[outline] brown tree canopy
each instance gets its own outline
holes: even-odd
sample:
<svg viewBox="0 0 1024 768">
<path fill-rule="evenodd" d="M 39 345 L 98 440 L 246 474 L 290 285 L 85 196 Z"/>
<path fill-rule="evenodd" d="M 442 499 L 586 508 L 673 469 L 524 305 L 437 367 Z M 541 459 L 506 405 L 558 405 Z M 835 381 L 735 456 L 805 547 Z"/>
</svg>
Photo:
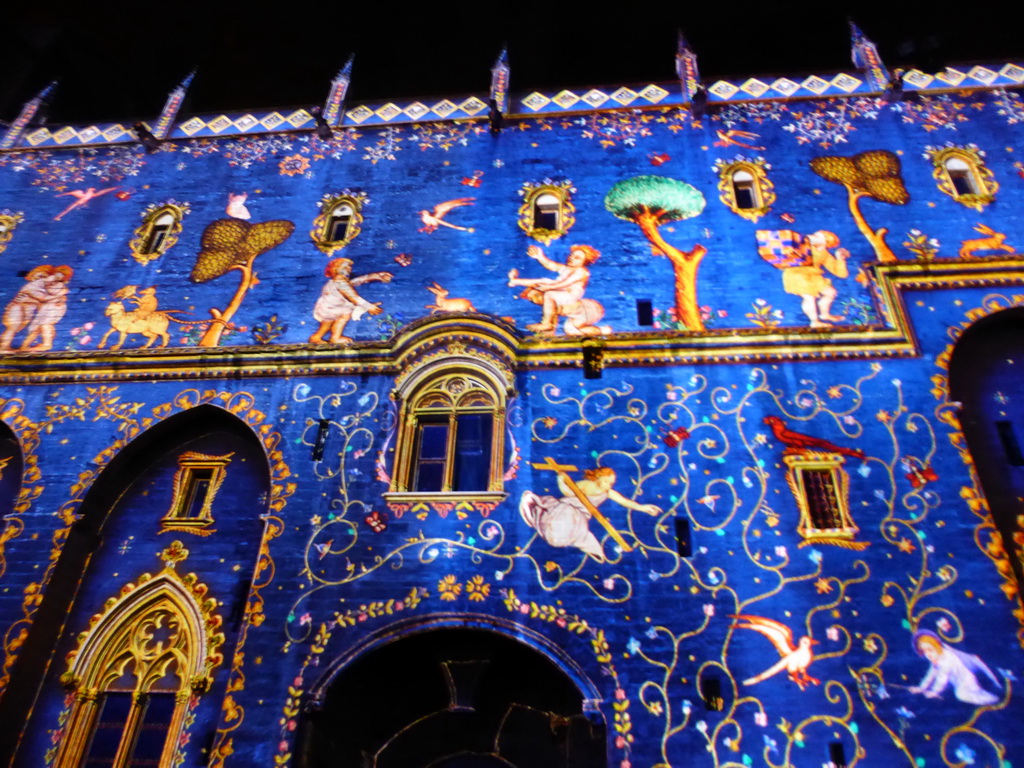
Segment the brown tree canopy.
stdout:
<svg viewBox="0 0 1024 768">
<path fill-rule="evenodd" d="M 847 187 L 850 191 L 867 195 L 879 201 L 897 205 L 903 205 L 910 201 L 909 195 L 902 181 L 900 160 L 895 154 L 887 150 L 870 150 L 850 157 L 834 156 L 823 156 L 812 159 L 810 163 L 811 169 L 818 175 L 827 180 Z"/>
<path fill-rule="evenodd" d="M 217 220 L 208 225 L 201 237 L 201 248 L 189 279 L 198 284 L 221 277 L 234 267 L 250 264 L 255 257 L 280 245 L 292 235 L 295 226 L 291 221 L 277 220 L 257 223 L 231 218 Z"/>
</svg>

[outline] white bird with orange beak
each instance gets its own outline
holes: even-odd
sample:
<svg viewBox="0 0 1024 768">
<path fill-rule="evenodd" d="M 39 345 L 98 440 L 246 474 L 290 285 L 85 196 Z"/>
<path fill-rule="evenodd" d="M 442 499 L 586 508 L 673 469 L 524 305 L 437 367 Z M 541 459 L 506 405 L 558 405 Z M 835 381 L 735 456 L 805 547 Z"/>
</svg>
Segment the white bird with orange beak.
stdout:
<svg viewBox="0 0 1024 768">
<path fill-rule="evenodd" d="M 792 632 L 788 627 L 774 620 L 758 616 L 742 615 L 730 615 L 738 621 L 733 626 L 753 630 L 767 637 L 775 647 L 781 657 L 778 662 L 761 673 L 744 681 L 743 685 L 752 685 L 763 681 L 775 675 L 784 669 L 788 672 L 789 678 L 804 690 L 807 684 L 820 684 L 819 680 L 808 675 L 806 671 L 812 662 L 814 656 L 811 646 L 818 642 L 804 635 L 795 645 Z"/>
</svg>

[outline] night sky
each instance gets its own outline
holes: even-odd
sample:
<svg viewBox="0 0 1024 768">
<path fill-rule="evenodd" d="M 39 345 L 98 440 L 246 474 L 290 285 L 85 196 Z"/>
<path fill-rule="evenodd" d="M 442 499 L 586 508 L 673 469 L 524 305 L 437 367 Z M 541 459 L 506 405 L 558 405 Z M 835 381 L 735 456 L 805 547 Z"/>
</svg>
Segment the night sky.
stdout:
<svg viewBox="0 0 1024 768">
<path fill-rule="evenodd" d="M 850 14 L 876 43 L 888 66 L 914 65 L 933 72 L 946 63 L 1024 61 L 1024 6 L 1020 3 L 973 3 L 956 12 L 927 12 L 916 2 L 912 10 L 894 2 L 823 8 L 813 3 L 766 3 L 754 9 L 720 0 L 704 10 L 691 3 L 626 2 L 607 6 L 615 12 L 595 13 L 596 3 L 556 2 L 425 2 L 245 3 L 84 2 L 30 3 L 5 14 L 1 56 L 0 119 L 12 120 L 24 102 L 54 78 L 61 83 L 48 111 L 50 122 L 121 121 L 156 117 L 167 94 L 194 66 L 199 70 L 182 114 L 322 104 L 332 78 L 351 52 L 356 58 L 349 101 L 486 92 L 490 68 L 504 43 L 508 43 L 513 92 L 674 80 L 675 31 L 681 28 L 698 54 L 703 79 L 826 72 L 850 68 L 847 18 Z"/>
</svg>

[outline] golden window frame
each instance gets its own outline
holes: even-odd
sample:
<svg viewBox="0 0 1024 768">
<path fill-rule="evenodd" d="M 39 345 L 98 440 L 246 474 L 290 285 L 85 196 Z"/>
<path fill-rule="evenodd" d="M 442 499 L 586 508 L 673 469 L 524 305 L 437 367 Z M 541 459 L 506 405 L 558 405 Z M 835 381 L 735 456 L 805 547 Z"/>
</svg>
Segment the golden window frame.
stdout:
<svg viewBox="0 0 1024 768">
<path fill-rule="evenodd" d="M 423 365 L 405 377 L 400 377 L 392 396 L 400 404 L 394 463 L 389 489 L 385 496 L 389 502 L 443 501 L 498 502 L 504 500 L 504 463 L 507 402 L 513 394 L 508 376 L 486 364 L 484 356 L 474 358 L 445 355 Z M 488 413 L 493 415 L 487 488 L 472 490 L 452 490 L 454 459 L 455 423 L 459 414 Z M 425 417 L 445 416 L 449 416 L 448 445 L 445 458 L 445 474 L 441 491 L 419 491 L 412 488 L 418 465 L 418 431 Z"/>
<path fill-rule="evenodd" d="M 13 239 L 14 231 L 24 218 L 22 213 L 13 213 L 9 212 L 0 213 L 0 254 L 6 249 L 8 243 Z"/>
<path fill-rule="evenodd" d="M 985 164 L 982 151 L 973 146 L 950 146 L 939 149 L 929 149 L 927 154 L 933 164 L 933 176 L 936 180 L 939 190 L 964 206 L 980 211 L 987 205 L 994 202 L 999 186 L 991 170 Z M 978 191 L 962 194 L 958 192 L 948 167 L 950 160 L 958 160 L 965 164 L 972 181 L 971 186 Z"/>
<path fill-rule="evenodd" d="M 149 697 L 153 691 L 168 691 L 155 687 L 170 674 L 178 679 L 174 706 L 158 763 L 161 768 L 169 768 L 177 762 L 180 738 L 192 698 L 210 690 L 213 672 L 223 661 L 222 617 L 216 613 L 217 601 L 208 595 L 208 588 L 192 573 L 182 577 L 174 567 L 189 554 L 178 540 L 161 553 L 167 567 L 156 575 L 145 573 L 134 583 L 127 584 L 91 618 L 88 629 L 79 636 L 76 648 L 68 654 L 68 669 L 60 679 L 74 695 L 53 764 L 54 768 L 78 768 L 86 756 L 103 707 L 104 694 L 115 690 L 112 685 L 129 673 L 134 679 L 131 704 L 120 738 L 112 768 L 127 768 L 131 761 Z M 165 638 L 157 640 L 153 632 L 162 628 Z"/>
<path fill-rule="evenodd" d="M 146 265 L 163 255 L 178 242 L 183 226 L 182 222 L 184 217 L 189 211 L 188 206 L 170 202 L 149 207 L 142 215 L 143 223 L 134 233 L 129 245 L 133 258 L 141 264 Z M 148 251 L 149 245 L 159 221 L 166 216 L 171 216 L 170 226 L 165 237 L 155 250 Z"/>
<path fill-rule="evenodd" d="M 572 186 L 570 181 L 559 184 L 547 183 L 538 185 L 526 184 L 519 192 L 525 198 L 518 212 L 518 225 L 528 236 L 547 246 L 553 241 L 566 235 L 576 222 L 576 209 L 571 200 Z M 537 226 L 535 211 L 538 201 L 547 194 L 554 197 L 559 201 L 558 228 L 552 229 Z"/>
<path fill-rule="evenodd" d="M 178 468 L 173 479 L 173 494 L 169 509 L 161 521 L 161 533 L 168 531 L 186 532 L 201 535 L 208 535 L 214 532 L 210 527 L 214 522 L 212 511 L 213 501 L 226 476 L 226 469 L 234 453 L 216 456 L 193 452 L 184 452 L 178 458 Z M 192 498 L 196 489 L 193 480 L 197 475 L 196 470 L 210 470 L 210 475 L 202 506 L 198 516 L 188 516 L 187 511 L 192 505 Z"/>
<path fill-rule="evenodd" d="M 752 222 L 756 222 L 761 217 L 768 214 L 777 199 L 773 184 L 766 171 L 771 167 L 762 160 L 737 159 L 729 162 L 721 161 L 715 164 L 719 175 L 718 191 L 720 200 L 735 214 Z M 751 176 L 755 206 L 750 208 L 741 208 L 738 203 L 735 186 L 735 174 L 744 172 Z"/>
<path fill-rule="evenodd" d="M 314 219 L 310 235 L 317 248 L 324 253 L 329 256 L 342 249 L 350 243 L 360 234 L 364 217 L 362 213 L 362 207 L 366 201 L 364 195 L 340 194 L 326 196 L 320 203 L 321 213 Z M 345 237 L 340 240 L 330 239 L 330 232 L 335 212 L 344 206 L 348 206 L 351 210 L 351 216 L 346 229 Z"/>
<path fill-rule="evenodd" d="M 806 451 L 782 456 L 787 469 L 787 482 L 799 509 L 799 521 L 797 530 L 803 539 L 799 546 L 804 547 L 812 544 L 833 545 L 849 549 L 861 550 L 867 547 L 868 543 L 855 541 L 859 529 L 853 521 L 849 507 L 849 475 L 842 467 L 845 460 L 842 454 Z M 814 523 L 805 475 L 807 471 L 824 472 L 834 493 L 837 515 L 840 525 L 833 528 L 820 528 Z"/>
</svg>

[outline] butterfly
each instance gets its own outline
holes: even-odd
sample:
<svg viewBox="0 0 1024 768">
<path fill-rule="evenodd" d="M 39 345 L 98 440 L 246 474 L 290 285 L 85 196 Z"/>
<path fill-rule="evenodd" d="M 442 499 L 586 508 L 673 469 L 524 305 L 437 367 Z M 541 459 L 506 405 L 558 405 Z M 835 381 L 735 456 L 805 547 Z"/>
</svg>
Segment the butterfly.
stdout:
<svg viewBox="0 0 1024 768">
<path fill-rule="evenodd" d="M 387 528 L 387 515 L 378 511 L 374 511 L 367 515 L 364 519 L 366 523 L 375 533 L 379 533 L 383 531 Z"/>
<path fill-rule="evenodd" d="M 481 178 L 484 174 L 483 171 L 477 170 L 473 172 L 472 177 L 465 177 L 461 180 L 461 184 L 467 186 L 476 188 L 481 186 Z"/>
<path fill-rule="evenodd" d="M 395 262 L 404 267 L 410 266 L 412 262 L 412 258 L 409 254 L 403 253 L 399 253 L 394 259 Z"/>
<path fill-rule="evenodd" d="M 650 163 L 655 166 L 660 166 L 669 161 L 672 158 L 666 153 L 649 153 L 648 158 Z"/>
</svg>

